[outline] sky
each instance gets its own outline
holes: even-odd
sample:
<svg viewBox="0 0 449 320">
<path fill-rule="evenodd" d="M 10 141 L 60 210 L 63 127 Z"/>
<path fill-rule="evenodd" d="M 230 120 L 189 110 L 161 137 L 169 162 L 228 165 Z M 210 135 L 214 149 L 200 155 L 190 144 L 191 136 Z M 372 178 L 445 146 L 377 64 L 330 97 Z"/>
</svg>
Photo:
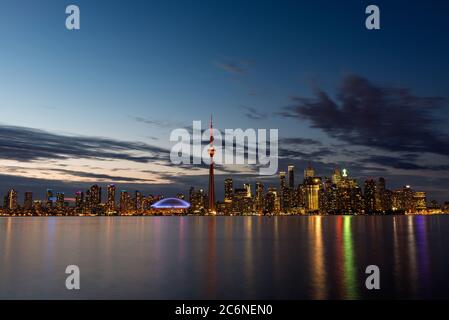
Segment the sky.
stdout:
<svg viewBox="0 0 449 320">
<path fill-rule="evenodd" d="M 205 129 L 212 113 L 217 129 L 255 128 L 280 129 L 279 169 L 284 171 L 289 164 L 295 165 L 297 183 L 301 182 L 303 170 L 310 162 L 320 176 L 330 176 L 334 167 L 344 167 L 361 183 L 367 178 L 384 176 L 390 189 L 411 185 L 414 189 L 428 192 L 428 198 L 449 202 L 449 134 L 448 123 L 449 63 L 448 22 L 449 3 L 445 1 L 320 1 L 192 0 L 188 1 L 60 0 L 3 0 L 0 12 L 0 196 L 13 186 L 21 193 L 31 190 L 40 198 L 48 187 L 69 194 L 95 183 L 105 186 L 113 182 L 121 188 L 171 196 L 179 192 L 187 193 L 190 186 L 207 188 L 207 167 L 203 165 L 178 166 L 169 162 L 170 132 L 176 128 L 189 128 L 194 120 L 201 120 Z M 233 177 L 236 187 L 245 182 L 265 181 L 267 185 L 278 185 L 277 176 L 259 176 L 257 168 L 250 166 L 232 168 L 217 166 L 216 190 L 221 194 L 224 177 Z M 81 30 L 70 31 L 65 28 L 65 7 L 71 4 L 79 5 L 81 13 Z M 379 5 L 381 30 L 365 29 L 365 8 L 371 4 Z"/>
</svg>

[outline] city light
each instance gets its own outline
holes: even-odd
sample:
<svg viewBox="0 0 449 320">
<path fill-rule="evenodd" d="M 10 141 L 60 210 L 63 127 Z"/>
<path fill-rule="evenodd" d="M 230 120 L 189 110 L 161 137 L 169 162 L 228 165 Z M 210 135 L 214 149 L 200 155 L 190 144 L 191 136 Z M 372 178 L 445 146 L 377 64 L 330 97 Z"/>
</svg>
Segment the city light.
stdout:
<svg viewBox="0 0 449 320">
<path fill-rule="evenodd" d="M 255 181 L 254 190 L 249 182 L 240 187 L 235 187 L 232 178 L 225 178 L 224 183 L 224 199 L 218 202 L 215 197 L 214 164 L 212 160 L 209 172 L 209 189 L 190 187 L 188 198 L 180 192 L 175 198 L 162 195 L 145 195 L 138 191 L 130 192 L 122 189 L 117 197 L 117 187 L 113 184 L 107 185 L 107 194 L 103 196 L 101 186 L 95 184 L 85 191 L 77 191 L 74 197 L 66 197 L 65 193 L 47 189 L 45 199 L 34 200 L 32 191 L 24 192 L 23 204 L 19 203 L 19 192 L 15 189 L 10 189 L 4 197 L 3 205 L 0 209 L 0 215 L 17 216 L 78 216 L 153 215 L 227 215 L 231 216 L 242 215 L 368 215 L 411 214 L 430 214 L 449 213 L 449 202 L 440 205 L 434 201 L 428 202 L 426 192 L 413 190 L 409 185 L 393 190 L 388 189 L 384 178 L 365 179 L 362 188 L 356 179 L 349 176 L 348 170 L 335 168 L 330 178 L 317 176 L 314 168 L 310 165 L 304 169 L 303 181 L 295 186 L 295 166 L 288 165 L 288 171 L 280 171 L 278 186 L 272 185 L 265 186 L 261 181 Z"/>
</svg>

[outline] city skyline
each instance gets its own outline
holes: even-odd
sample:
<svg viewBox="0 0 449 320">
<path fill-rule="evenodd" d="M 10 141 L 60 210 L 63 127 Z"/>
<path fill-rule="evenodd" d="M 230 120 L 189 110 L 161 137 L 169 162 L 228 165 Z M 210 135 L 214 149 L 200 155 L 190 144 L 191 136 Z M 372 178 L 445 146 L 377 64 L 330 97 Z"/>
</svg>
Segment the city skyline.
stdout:
<svg viewBox="0 0 449 320">
<path fill-rule="evenodd" d="M 127 189 L 174 194 L 185 191 L 192 185 L 207 185 L 209 166 L 175 166 L 169 160 L 171 130 L 190 126 L 193 120 L 208 121 L 210 112 L 214 114 L 214 128 L 279 128 L 279 166 L 306 167 L 311 160 L 319 173 L 331 172 L 335 167 L 347 167 L 356 179 L 385 176 L 393 188 L 400 188 L 405 182 L 440 202 L 446 201 L 449 194 L 449 142 L 447 93 L 449 92 L 447 26 L 444 22 L 448 4 L 434 1 L 432 6 L 422 3 L 380 1 L 383 29 L 371 32 L 364 27 L 365 5 L 355 0 L 345 6 L 327 1 L 304 3 L 293 1 L 255 3 L 244 0 L 237 11 L 231 3 L 198 1 L 194 4 L 138 1 L 132 5 L 110 0 L 106 17 L 102 5 L 91 1 L 79 1 L 83 23 L 79 31 L 68 32 L 64 27 L 65 5 L 50 1 L 39 4 L 8 0 L 3 4 L 0 32 L 5 48 L 2 52 L 0 82 L 2 88 L 0 130 L 0 196 L 14 185 L 22 195 L 26 190 L 42 195 L 42 186 L 72 194 L 95 183 L 123 185 Z M 223 194 L 223 180 L 230 174 L 239 185 L 257 179 L 256 166 L 225 167 L 217 165 L 214 169 L 217 194 Z M 277 176 L 260 178 L 267 184 L 277 182 Z M 408 15 L 392 14 L 406 6 Z M 207 14 L 200 14 L 202 6 L 210 8 Z M 24 13 L 19 2 L 31 9 Z M 116 32 L 111 35 L 109 26 L 113 23 Z M 420 20 L 420 24 L 411 24 L 409 19 Z"/>
<path fill-rule="evenodd" d="M 174 199 L 181 199 L 184 207 L 178 213 L 200 215 L 206 215 L 291 214 L 329 214 L 333 215 L 360 214 L 449 213 L 449 201 L 440 204 L 434 200 L 428 199 L 426 193 L 406 185 L 398 189 L 389 188 L 384 177 L 367 179 L 361 183 L 349 175 L 348 168 L 335 168 L 330 176 L 318 176 L 310 163 L 304 170 L 302 182 L 295 184 L 295 168 L 292 164 L 287 167 L 288 171 L 279 170 L 278 185 L 265 185 L 260 181 L 254 181 L 240 185 L 234 185 L 232 177 L 224 180 L 224 194 L 221 201 L 216 201 L 215 192 L 198 186 L 191 186 L 188 193 L 178 193 Z M 160 208 L 167 209 L 166 205 L 161 207 L 157 205 L 158 201 L 172 199 L 164 194 L 145 194 L 138 190 L 124 190 L 113 184 L 107 186 L 106 193 L 102 193 L 102 185 L 95 184 L 85 191 L 76 191 L 73 198 L 67 197 L 64 192 L 47 189 L 44 199 L 35 199 L 32 192 L 24 192 L 23 204 L 19 201 L 18 192 L 12 187 L 5 196 L 1 213 L 8 215 L 134 215 L 156 214 Z M 211 169 L 209 183 L 214 191 L 213 172 Z M 183 201 L 188 199 L 191 203 Z"/>
</svg>

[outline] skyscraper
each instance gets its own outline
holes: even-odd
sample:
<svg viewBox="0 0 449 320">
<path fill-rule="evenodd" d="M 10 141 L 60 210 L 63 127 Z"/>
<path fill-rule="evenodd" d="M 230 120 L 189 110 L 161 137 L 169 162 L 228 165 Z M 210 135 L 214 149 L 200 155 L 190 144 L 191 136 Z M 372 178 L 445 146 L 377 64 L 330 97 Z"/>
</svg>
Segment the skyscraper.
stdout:
<svg viewBox="0 0 449 320">
<path fill-rule="evenodd" d="M 16 210 L 18 205 L 17 204 L 17 196 L 18 194 L 16 190 L 14 189 L 10 189 L 7 194 L 6 199 L 6 201 L 7 209 L 12 210 Z"/>
<path fill-rule="evenodd" d="M 75 194 L 75 212 L 79 214 L 80 213 L 82 213 L 82 211 L 84 200 L 84 193 L 81 191 L 77 191 Z"/>
<path fill-rule="evenodd" d="M 101 201 L 101 187 L 95 184 L 90 189 L 90 196 L 91 206 L 92 208 L 96 208 L 100 205 Z"/>
<path fill-rule="evenodd" d="M 332 183 L 336 185 L 340 185 L 339 184 L 342 179 L 342 176 L 339 168 L 335 168 L 332 175 Z"/>
<path fill-rule="evenodd" d="M 313 168 L 312 168 L 310 164 L 309 165 L 304 171 L 304 179 L 311 178 L 313 178 L 315 176 L 315 172 Z"/>
<path fill-rule="evenodd" d="M 263 213 L 264 207 L 264 185 L 260 182 L 256 182 L 256 186 L 255 205 L 255 209 L 256 213 L 261 214 Z"/>
<path fill-rule="evenodd" d="M 246 193 L 246 197 L 252 197 L 251 186 L 249 183 L 246 183 L 242 186 L 244 186 L 244 190 L 245 188 L 247 195 Z"/>
<path fill-rule="evenodd" d="M 289 184 L 289 188 L 294 189 L 294 167 L 293 165 L 289 165 L 288 168 Z"/>
<path fill-rule="evenodd" d="M 47 208 L 51 208 L 52 206 L 53 200 L 54 202 L 53 190 L 49 189 L 47 189 L 46 194 L 46 206 Z"/>
<path fill-rule="evenodd" d="M 107 211 L 108 213 L 112 213 L 116 211 L 116 205 L 115 201 L 116 195 L 116 189 L 115 185 L 112 184 L 107 186 Z"/>
<path fill-rule="evenodd" d="M 408 185 L 405 185 L 402 190 L 403 204 L 405 211 L 410 213 L 413 211 L 414 207 L 414 199 L 413 199 L 415 191 L 414 193 L 413 189 Z"/>
<path fill-rule="evenodd" d="M 225 196 L 224 198 L 225 202 L 232 202 L 233 196 L 233 181 L 231 178 L 227 178 L 226 180 L 225 178 L 225 183 L 224 190 Z"/>
<path fill-rule="evenodd" d="M 213 145 L 214 138 L 213 135 L 213 129 L 212 116 L 211 114 L 210 125 L 210 146 L 208 151 L 209 153 L 210 158 L 209 175 L 209 191 L 208 204 L 209 204 L 208 208 L 209 212 L 214 214 L 216 213 L 215 208 L 215 196 L 214 175 L 214 163 L 213 158 L 215 153 L 215 149 Z"/>
<path fill-rule="evenodd" d="M 426 209 L 426 193 L 421 191 L 415 191 L 413 197 L 413 204 L 414 202 L 413 209 L 414 213 L 417 213 L 421 211 Z"/>
<path fill-rule="evenodd" d="M 265 196 L 265 211 L 269 214 L 278 214 L 280 210 L 280 202 L 279 197 L 278 197 L 276 188 L 272 187 L 270 187 L 267 192 Z"/>
<path fill-rule="evenodd" d="M 320 199 L 319 197 L 321 185 L 321 178 L 319 177 L 307 177 L 306 182 L 306 208 L 308 212 L 314 212 L 319 210 L 319 205 Z"/>
<path fill-rule="evenodd" d="M 141 192 L 139 191 L 135 191 L 134 204 L 134 209 L 137 214 L 142 213 L 142 207 L 143 197 Z"/>
<path fill-rule="evenodd" d="M 376 182 L 372 179 L 367 179 L 364 184 L 364 199 L 365 213 L 369 214 L 370 213 L 374 213 L 376 210 Z"/>
<path fill-rule="evenodd" d="M 122 190 L 120 194 L 120 204 L 119 202 L 120 210 L 120 214 L 127 214 L 128 212 L 128 207 L 129 195 L 127 191 L 126 190 Z"/>
<path fill-rule="evenodd" d="M 286 173 L 285 171 L 281 171 L 279 172 L 280 186 L 281 192 L 285 189 L 286 185 Z"/>
<path fill-rule="evenodd" d="M 383 212 L 387 210 L 386 205 L 386 182 L 384 178 L 380 177 L 378 180 L 376 188 L 376 195 L 375 199 L 376 203 L 375 206 L 377 211 Z"/>
<path fill-rule="evenodd" d="M 281 171 L 279 172 L 280 186 L 279 197 L 280 209 L 282 212 L 285 208 L 285 207 L 284 203 L 285 197 L 284 198 L 287 189 L 286 184 L 286 173 L 285 171 Z"/>
<path fill-rule="evenodd" d="M 64 193 L 62 193 L 58 192 L 56 195 L 56 206 L 58 210 L 62 210 L 64 207 L 65 197 Z"/>
<path fill-rule="evenodd" d="M 246 184 L 245 183 L 244 188 L 237 188 L 235 189 L 233 207 L 234 212 L 238 214 L 248 214 L 252 213 L 253 205 L 253 201 L 252 197 L 248 194 L 248 189 Z"/>
<path fill-rule="evenodd" d="M 24 203 L 24 209 L 28 211 L 32 209 L 33 203 L 33 193 L 31 192 L 25 192 Z"/>
</svg>

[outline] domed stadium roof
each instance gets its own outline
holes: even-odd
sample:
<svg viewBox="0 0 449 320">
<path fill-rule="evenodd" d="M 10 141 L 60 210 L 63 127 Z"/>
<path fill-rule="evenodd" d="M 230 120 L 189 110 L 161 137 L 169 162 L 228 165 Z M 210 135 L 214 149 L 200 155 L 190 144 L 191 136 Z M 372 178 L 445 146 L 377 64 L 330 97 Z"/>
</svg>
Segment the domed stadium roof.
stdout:
<svg viewBox="0 0 449 320">
<path fill-rule="evenodd" d="M 190 207 L 190 203 L 184 200 L 177 198 L 165 198 L 151 205 L 152 208 L 159 209 L 187 209 Z"/>
</svg>

